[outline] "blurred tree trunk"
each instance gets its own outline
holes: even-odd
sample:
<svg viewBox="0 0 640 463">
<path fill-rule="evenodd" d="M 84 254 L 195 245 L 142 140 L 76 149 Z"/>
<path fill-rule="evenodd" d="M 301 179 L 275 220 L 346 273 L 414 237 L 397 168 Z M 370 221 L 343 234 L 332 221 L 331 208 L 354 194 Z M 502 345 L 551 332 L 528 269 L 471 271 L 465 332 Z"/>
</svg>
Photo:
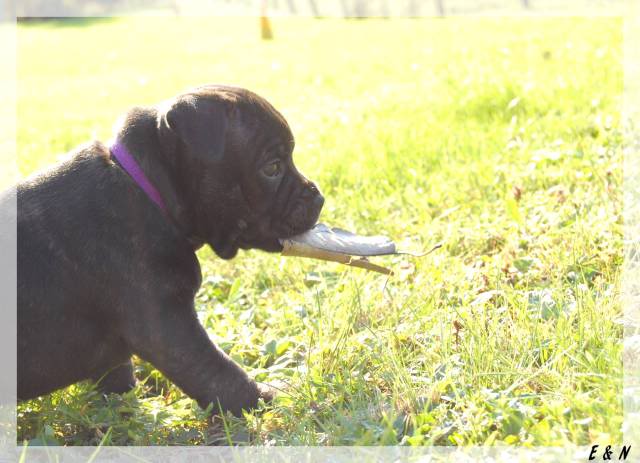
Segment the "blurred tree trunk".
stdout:
<svg viewBox="0 0 640 463">
<path fill-rule="evenodd" d="M 381 0 L 381 16 L 384 18 L 388 18 L 390 17 L 390 13 L 389 6 L 387 0 Z"/>
<path fill-rule="evenodd" d="M 348 18 L 350 15 L 350 13 L 348 5 L 346 1 L 344 0 L 340 0 L 341 7 L 342 11 L 343 17 Z"/>
<path fill-rule="evenodd" d="M 443 16 L 445 15 L 444 0 L 435 0 L 436 2 L 436 7 L 437 13 L 439 16 Z"/>
<path fill-rule="evenodd" d="M 298 13 L 297 12 L 294 0 L 287 0 L 288 5 L 290 13 L 294 14 Z"/>
<path fill-rule="evenodd" d="M 355 1 L 354 10 L 354 16 L 358 18 L 363 18 L 368 16 L 368 12 L 367 3 L 365 0 L 357 0 Z"/>
<path fill-rule="evenodd" d="M 10 20 L 8 19 L 12 17 L 11 11 L 12 11 L 13 2 L 11 1 L 2 1 L 4 2 L 0 2 L 0 22 L 4 22 Z"/>
<path fill-rule="evenodd" d="M 408 15 L 412 17 L 414 17 L 418 15 L 418 4 L 417 0 L 410 0 L 408 6 Z"/>
<path fill-rule="evenodd" d="M 173 0 L 171 3 L 171 8 L 174 15 L 175 16 L 180 16 L 180 8 L 179 4 L 177 0 Z"/>
<path fill-rule="evenodd" d="M 320 13 L 316 4 L 315 0 L 309 0 L 309 4 L 312 12 L 312 15 L 317 18 L 318 17 L 320 17 Z"/>
<path fill-rule="evenodd" d="M 530 7 L 530 5 L 529 0 L 521 0 L 522 4 L 524 8 L 529 9 Z"/>
</svg>

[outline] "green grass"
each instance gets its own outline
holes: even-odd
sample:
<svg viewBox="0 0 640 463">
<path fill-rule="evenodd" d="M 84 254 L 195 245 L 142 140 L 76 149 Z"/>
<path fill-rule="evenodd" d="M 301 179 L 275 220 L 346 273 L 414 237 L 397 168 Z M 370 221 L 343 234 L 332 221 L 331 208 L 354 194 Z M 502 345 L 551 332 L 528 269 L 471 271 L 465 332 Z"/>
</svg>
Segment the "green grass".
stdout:
<svg viewBox="0 0 640 463">
<path fill-rule="evenodd" d="M 32 24 L 19 26 L 18 151 L 23 175 L 56 161 L 57 156 L 92 138 L 108 140 L 115 119 L 133 105 L 155 103 L 197 83 L 220 82 L 245 86 L 268 98 L 287 117 L 297 138 L 296 164 L 321 186 L 328 200 L 320 220 L 365 234 L 387 234 L 406 247 L 421 249 L 443 240 L 445 247 L 422 259 L 392 257 L 378 260 L 397 271 L 392 279 L 333 264 L 250 251 L 226 263 L 207 250 L 200 252 L 204 281 L 196 303 L 200 318 L 213 339 L 258 380 L 285 384 L 275 403 L 241 419 L 229 417 L 208 423 L 202 410 L 145 362 L 137 361 L 138 390 L 123 396 L 102 397 L 85 383 L 18 405 L 18 439 L 37 439 L 32 443 L 106 445 L 200 444 L 347 445 L 396 444 L 423 445 L 512 444 L 529 446 L 621 441 L 622 393 L 620 274 L 622 258 L 620 97 L 622 92 L 621 21 L 617 18 L 360 20 L 274 20 L 275 41 L 260 42 L 257 19 L 221 18 L 150 18 L 94 22 L 89 25 Z"/>
</svg>

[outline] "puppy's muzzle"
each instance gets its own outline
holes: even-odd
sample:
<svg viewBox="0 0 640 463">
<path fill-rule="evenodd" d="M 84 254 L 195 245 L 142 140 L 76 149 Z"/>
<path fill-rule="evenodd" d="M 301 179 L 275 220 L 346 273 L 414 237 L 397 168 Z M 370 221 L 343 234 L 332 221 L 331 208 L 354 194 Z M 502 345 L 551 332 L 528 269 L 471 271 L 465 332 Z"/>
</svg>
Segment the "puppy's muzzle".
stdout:
<svg viewBox="0 0 640 463">
<path fill-rule="evenodd" d="M 293 206 L 282 222 L 284 226 L 280 237 L 284 238 L 301 233 L 311 228 L 316 224 L 325 201 L 325 199 L 318 188 L 313 182 L 306 181 L 301 194 L 294 201 Z"/>
</svg>

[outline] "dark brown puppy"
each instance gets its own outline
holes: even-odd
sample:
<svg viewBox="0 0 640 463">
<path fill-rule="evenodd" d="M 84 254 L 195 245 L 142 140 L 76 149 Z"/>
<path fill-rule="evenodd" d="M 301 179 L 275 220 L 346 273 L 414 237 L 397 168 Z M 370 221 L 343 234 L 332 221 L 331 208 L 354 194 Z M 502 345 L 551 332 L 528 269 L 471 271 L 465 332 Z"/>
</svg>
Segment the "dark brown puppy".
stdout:
<svg viewBox="0 0 640 463">
<path fill-rule="evenodd" d="M 221 258 L 234 258 L 239 248 L 281 251 L 278 239 L 302 232 L 315 224 L 324 200 L 315 185 L 299 173 L 292 162 L 293 136 L 284 118 L 265 100 L 247 90 L 222 86 L 200 87 L 157 107 L 131 109 L 117 135 L 161 195 L 167 210 L 163 212 L 112 156 L 107 146 L 97 142 L 76 151 L 70 160 L 17 186 L 18 220 L 18 398 L 32 398 L 87 378 L 104 378 L 101 384 L 107 391 L 125 391 L 134 384 L 130 358 L 133 353 L 150 362 L 204 408 L 213 403 L 236 414 L 255 406 L 262 392 L 255 382 L 213 343 L 199 323 L 194 308 L 194 296 L 202 280 L 195 250 L 208 243 Z"/>
</svg>

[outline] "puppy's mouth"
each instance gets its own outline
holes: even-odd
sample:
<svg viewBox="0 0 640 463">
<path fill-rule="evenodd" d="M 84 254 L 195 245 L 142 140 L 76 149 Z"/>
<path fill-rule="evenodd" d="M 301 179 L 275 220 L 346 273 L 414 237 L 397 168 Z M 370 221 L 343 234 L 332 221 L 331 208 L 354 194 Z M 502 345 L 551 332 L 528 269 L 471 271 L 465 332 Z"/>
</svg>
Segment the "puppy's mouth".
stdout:
<svg viewBox="0 0 640 463">
<path fill-rule="evenodd" d="M 278 253 L 282 251 L 283 247 L 280 240 L 294 236 L 309 230 L 317 223 L 325 198 L 317 191 L 313 197 L 300 198 L 285 208 L 280 214 L 266 213 L 259 216 L 238 219 L 233 229 L 227 232 L 221 240 L 211 244 L 217 255 L 224 259 L 232 259 L 237 253 L 239 249 L 258 249 L 268 252 Z"/>
<path fill-rule="evenodd" d="M 283 247 L 280 242 L 280 239 L 297 234 L 292 230 L 288 232 L 279 233 L 274 229 L 278 227 L 271 227 L 270 220 L 266 219 L 255 222 L 248 223 L 241 219 L 238 221 L 237 228 L 226 237 L 222 242 L 218 242 L 214 249 L 220 258 L 227 259 L 231 259 L 236 256 L 238 250 L 259 249 L 264 251 L 277 253 L 282 251 Z"/>
<path fill-rule="evenodd" d="M 323 196 L 319 196 L 312 201 L 298 202 L 284 219 L 265 217 L 252 224 L 244 224 L 240 221 L 239 226 L 242 230 L 238 237 L 237 243 L 239 248 L 244 249 L 249 249 L 254 248 L 269 252 L 281 252 L 283 248 L 280 240 L 294 236 L 304 232 L 310 229 L 317 223 L 324 201 Z"/>
<path fill-rule="evenodd" d="M 285 223 L 272 223 L 276 221 L 268 219 L 261 223 L 269 225 L 265 226 L 258 225 L 254 228 L 249 228 L 238 236 L 237 244 L 240 249 L 259 249 L 269 252 L 281 252 L 283 248 L 281 240 L 297 235 L 312 228 L 317 221 L 319 214 L 317 214 L 314 220 L 310 220 L 302 226 L 292 226 Z"/>
</svg>

